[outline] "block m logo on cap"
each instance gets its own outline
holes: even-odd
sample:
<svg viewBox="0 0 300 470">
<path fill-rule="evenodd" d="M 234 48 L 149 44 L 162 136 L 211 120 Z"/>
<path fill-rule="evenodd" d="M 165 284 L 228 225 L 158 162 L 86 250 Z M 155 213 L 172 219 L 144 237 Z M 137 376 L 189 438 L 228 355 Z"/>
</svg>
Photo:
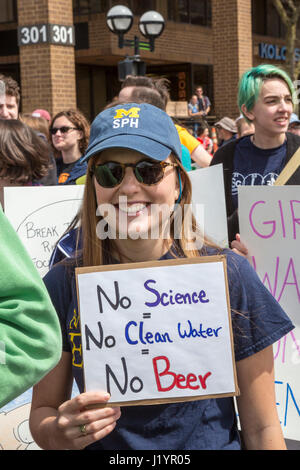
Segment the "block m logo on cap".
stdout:
<svg viewBox="0 0 300 470">
<path fill-rule="evenodd" d="M 127 109 L 120 108 L 116 110 L 116 115 L 115 113 L 113 124 L 113 128 L 118 128 L 127 126 L 134 127 L 138 128 L 139 120 L 140 115 L 139 114 L 141 108 L 137 107 L 133 107 L 127 110 Z"/>
<path fill-rule="evenodd" d="M 139 118 L 139 114 L 140 108 L 136 107 L 133 107 L 127 110 L 122 108 L 116 110 L 116 115 L 115 113 L 114 119 L 120 119 L 124 117 L 137 118 Z"/>
</svg>

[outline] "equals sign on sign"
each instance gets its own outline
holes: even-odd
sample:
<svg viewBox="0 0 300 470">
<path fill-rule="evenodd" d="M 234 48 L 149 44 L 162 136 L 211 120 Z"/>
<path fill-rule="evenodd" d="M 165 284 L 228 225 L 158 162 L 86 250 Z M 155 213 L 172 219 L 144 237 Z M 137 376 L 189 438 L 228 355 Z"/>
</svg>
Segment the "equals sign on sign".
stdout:
<svg viewBox="0 0 300 470">
<path fill-rule="evenodd" d="M 151 318 L 151 314 L 150 312 L 148 313 L 143 313 L 143 319 L 149 319 Z M 148 355 L 149 353 L 149 349 L 142 349 L 141 351 L 142 355 Z"/>
</svg>

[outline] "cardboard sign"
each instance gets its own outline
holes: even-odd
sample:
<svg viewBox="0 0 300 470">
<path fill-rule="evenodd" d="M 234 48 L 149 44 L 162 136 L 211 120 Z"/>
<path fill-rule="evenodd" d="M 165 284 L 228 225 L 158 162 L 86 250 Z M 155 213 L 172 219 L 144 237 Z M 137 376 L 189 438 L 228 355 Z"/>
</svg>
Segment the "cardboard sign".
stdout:
<svg viewBox="0 0 300 470">
<path fill-rule="evenodd" d="M 216 244 L 223 248 L 228 247 L 227 215 L 226 211 L 223 170 L 223 165 L 221 164 L 206 168 L 202 168 L 188 173 L 192 183 L 192 196 L 193 212 L 196 218 L 198 225 L 202 232 Z"/>
<path fill-rule="evenodd" d="M 206 258 L 114 265 L 98 268 L 77 268 L 76 272 L 81 328 L 85 386 L 86 391 L 98 389 L 108 391 L 111 395 L 110 403 L 122 405 L 162 403 L 216 397 L 232 396 L 237 394 L 236 377 L 232 343 L 231 320 L 227 282 L 225 257 L 204 257 Z"/>
<path fill-rule="evenodd" d="M 296 328 L 274 345 L 276 392 L 278 412 L 284 434 L 286 438 L 300 441 L 300 249 L 300 186 L 285 186 L 279 187 L 265 186 L 239 187 L 239 218 L 241 239 L 246 245 L 250 254 L 249 258 L 263 283 L 270 291 L 293 322 Z"/>
<path fill-rule="evenodd" d="M 47 273 L 51 254 L 56 243 L 66 230 L 77 212 L 82 202 L 84 185 L 71 185 L 69 186 L 21 187 L 10 187 L 4 188 L 4 205 L 5 213 L 14 228 L 18 234 L 39 272 L 42 277 Z"/>
<path fill-rule="evenodd" d="M 184 101 L 168 101 L 166 109 L 167 114 L 172 117 L 184 117 L 188 118 L 189 117 L 188 110 L 188 102 Z"/>
</svg>

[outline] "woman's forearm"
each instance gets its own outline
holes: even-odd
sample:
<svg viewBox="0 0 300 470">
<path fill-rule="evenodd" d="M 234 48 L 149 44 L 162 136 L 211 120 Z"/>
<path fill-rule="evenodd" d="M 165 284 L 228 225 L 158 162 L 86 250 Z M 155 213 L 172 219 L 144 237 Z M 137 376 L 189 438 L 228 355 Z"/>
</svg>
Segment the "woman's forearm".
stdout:
<svg viewBox="0 0 300 470">
<path fill-rule="evenodd" d="M 278 426 L 268 426 L 262 429 L 247 435 L 247 434 L 242 433 L 244 443 L 246 450 L 286 450 L 286 446 L 280 425 Z"/>
<path fill-rule="evenodd" d="M 30 430 L 33 437 L 35 441 L 39 447 L 45 450 L 65 450 L 68 448 L 63 444 L 65 444 L 63 436 L 60 435 L 59 430 L 57 426 L 57 417 L 58 413 L 56 409 L 48 407 L 42 407 L 35 410 L 31 412 L 30 423 Z"/>
</svg>

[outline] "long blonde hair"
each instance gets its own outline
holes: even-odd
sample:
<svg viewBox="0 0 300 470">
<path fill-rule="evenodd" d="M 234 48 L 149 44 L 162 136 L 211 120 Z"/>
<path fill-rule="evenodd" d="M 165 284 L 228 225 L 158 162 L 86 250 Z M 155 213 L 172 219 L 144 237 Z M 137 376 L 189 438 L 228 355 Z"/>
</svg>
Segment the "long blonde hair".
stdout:
<svg viewBox="0 0 300 470">
<path fill-rule="evenodd" d="M 102 240 L 97 236 L 97 225 L 102 218 L 96 215 L 97 207 L 97 202 L 94 185 L 94 177 L 91 170 L 95 157 L 92 157 L 88 164 L 83 203 L 79 217 L 80 223 L 79 222 L 80 229 L 78 232 L 78 236 L 82 237 L 82 249 L 80 258 L 83 266 L 98 266 L 112 263 L 111 251 L 112 247 L 110 239 Z M 203 252 L 199 248 L 199 244 L 205 246 L 215 246 L 206 238 L 202 235 L 197 226 L 196 220 L 193 214 L 190 214 L 190 222 L 188 233 L 186 233 L 184 219 L 187 213 L 184 209 L 186 204 L 191 209 L 192 189 L 191 182 L 187 173 L 184 168 L 175 156 L 171 155 L 171 157 L 178 165 L 182 181 L 182 192 L 179 204 L 181 210 L 182 220 L 180 237 L 174 239 L 176 210 L 173 214 L 170 223 L 170 236 L 172 243 L 172 250 L 175 256 L 181 256 L 191 258 L 200 256 Z M 197 240 L 193 242 L 189 237 L 191 233 L 196 234 Z"/>
</svg>

